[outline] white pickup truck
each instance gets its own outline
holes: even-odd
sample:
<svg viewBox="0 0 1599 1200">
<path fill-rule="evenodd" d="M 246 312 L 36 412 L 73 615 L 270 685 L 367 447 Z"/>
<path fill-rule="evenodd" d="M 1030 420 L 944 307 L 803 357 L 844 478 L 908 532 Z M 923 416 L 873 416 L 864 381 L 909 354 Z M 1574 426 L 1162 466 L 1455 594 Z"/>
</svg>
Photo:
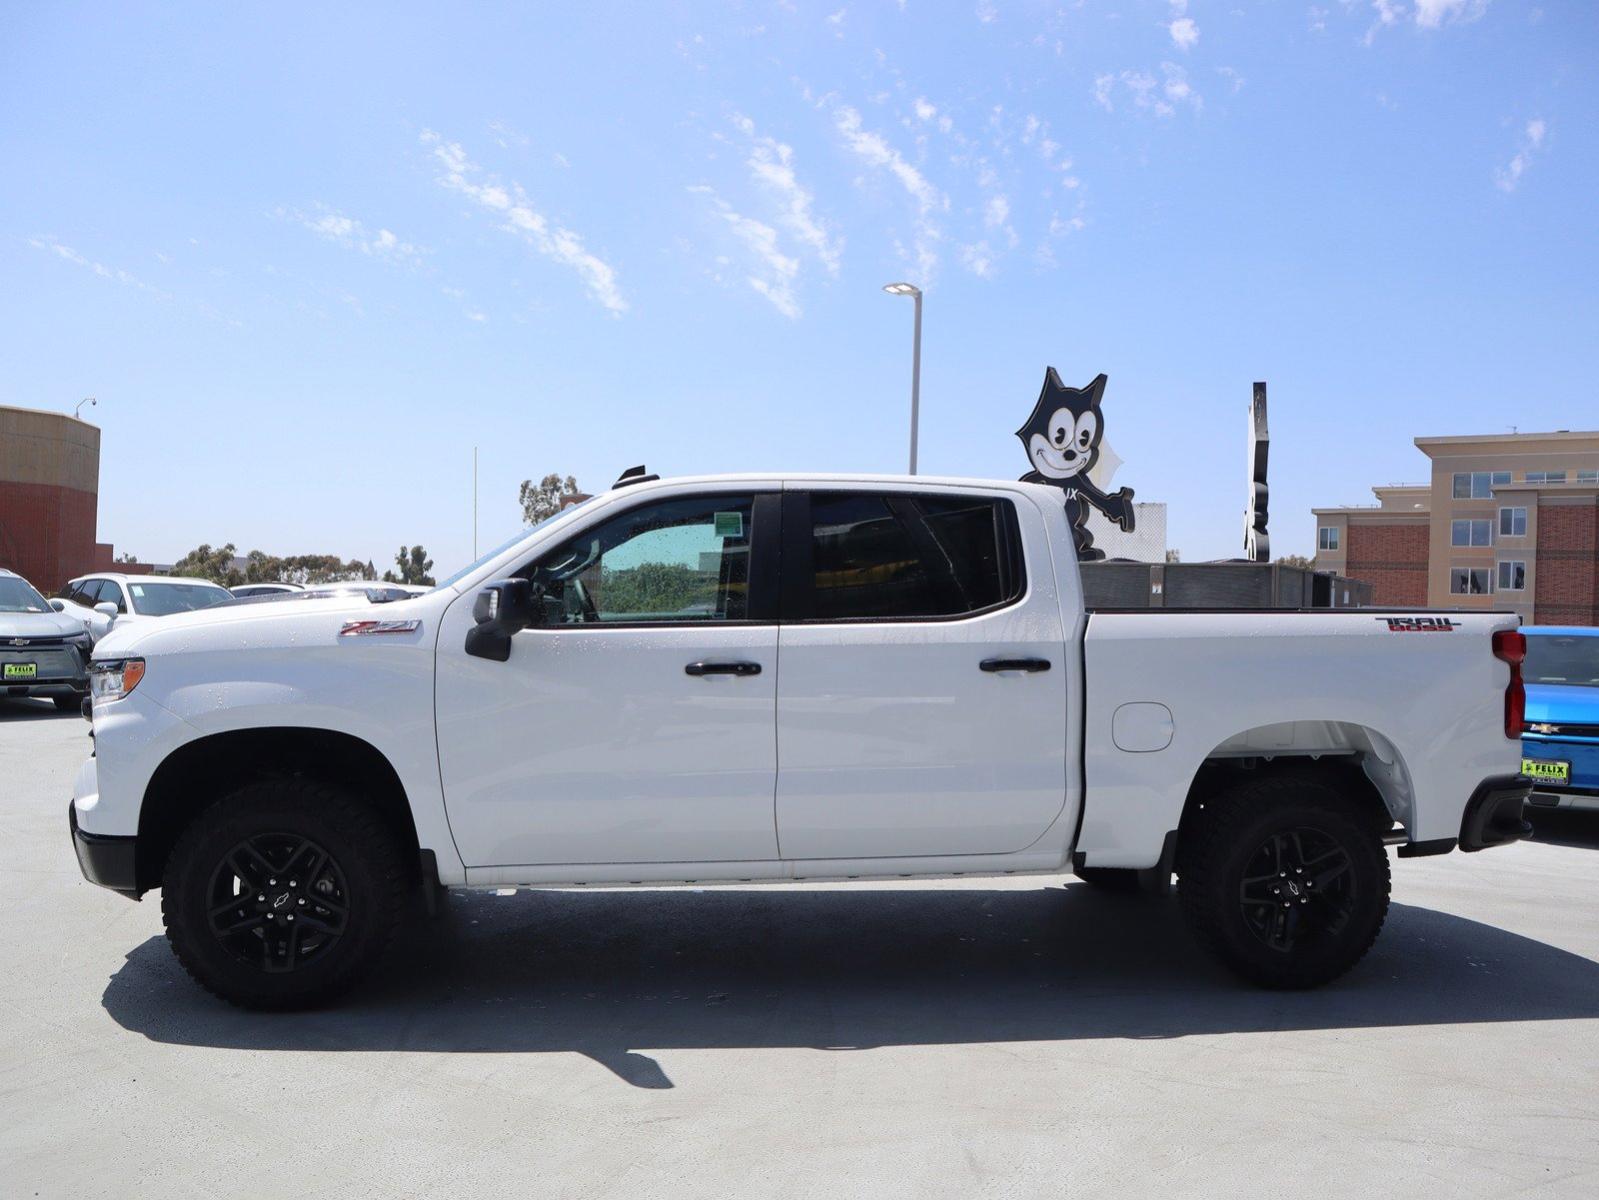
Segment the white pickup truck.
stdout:
<svg viewBox="0 0 1599 1200">
<path fill-rule="evenodd" d="M 1045 486 L 936 477 L 750 476 L 631 481 L 528 530 L 426 595 L 381 605 L 350 598 L 208 609 L 109 634 L 91 663 L 93 754 L 78 775 L 69 823 L 85 877 L 134 898 L 159 886 L 168 938 L 184 966 L 205 988 L 244 1006 L 287 1007 L 318 1002 L 352 983 L 385 948 L 410 900 L 435 907 L 442 888 L 740 882 L 1073 872 L 1092 884 L 1176 886 L 1197 936 L 1227 966 L 1268 987 L 1311 987 L 1345 972 L 1375 940 L 1389 904 L 1389 844 L 1403 857 L 1483 848 L 1522 837 L 1520 634 L 1516 615 L 1384 612 L 1086 612 L 1060 492 Z"/>
</svg>

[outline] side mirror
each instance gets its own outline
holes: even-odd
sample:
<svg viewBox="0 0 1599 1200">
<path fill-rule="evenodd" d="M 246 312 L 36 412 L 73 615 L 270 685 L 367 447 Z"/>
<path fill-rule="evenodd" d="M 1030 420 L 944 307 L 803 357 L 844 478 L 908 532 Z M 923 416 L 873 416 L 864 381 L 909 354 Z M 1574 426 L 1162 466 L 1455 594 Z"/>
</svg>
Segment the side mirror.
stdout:
<svg viewBox="0 0 1599 1200">
<path fill-rule="evenodd" d="M 52 598 L 47 601 L 50 608 L 55 612 L 60 613 L 64 611 L 64 602 L 59 598 Z"/>
<path fill-rule="evenodd" d="M 507 661 L 510 655 L 512 636 L 525 627 L 544 623 L 543 587 L 527 579 L 515 578 L 495 581 L 485 586 L 475 597 L 473 607 L 474 627 L 468 631 L 465 646 L 467 654 L 502 662 Z"/>
<path fill-rule="evenodd" d="M 106 601 L 94 604 L 94 611 L 101 614 L 114 621 L 118 615 L 118 610 L 117 605 L 113 602 Z"/>
</svg>

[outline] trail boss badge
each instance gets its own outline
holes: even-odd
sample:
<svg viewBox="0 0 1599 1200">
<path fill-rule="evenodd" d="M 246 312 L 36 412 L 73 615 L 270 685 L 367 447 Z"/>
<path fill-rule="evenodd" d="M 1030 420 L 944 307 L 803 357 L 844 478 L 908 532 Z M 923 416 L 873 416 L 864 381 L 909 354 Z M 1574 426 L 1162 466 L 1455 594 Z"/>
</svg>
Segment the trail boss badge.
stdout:
<svg viewBox="0 0 1599 1200">
<path fill-rule="evenodd" d="M 1411 616 L 1387 616 L 1374 619 L 1386 622 L 1389 632 L 1451 632 L 1460 625 L 1458 621 L 1445 617 Z"/>
</svg>

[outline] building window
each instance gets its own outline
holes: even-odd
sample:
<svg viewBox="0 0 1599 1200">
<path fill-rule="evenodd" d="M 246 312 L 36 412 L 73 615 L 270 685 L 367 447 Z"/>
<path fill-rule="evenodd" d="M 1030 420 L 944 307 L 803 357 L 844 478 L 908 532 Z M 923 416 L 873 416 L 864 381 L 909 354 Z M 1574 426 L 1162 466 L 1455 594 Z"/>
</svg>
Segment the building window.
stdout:
<svg viewBox="0 0 1599 1200">
<path fill-rule="evenodd" d="M 1453 568 L 1451 571 L 1450 590 L 1453 595 L 1471 595 L 1490 594 L 1490 572 L 1485 568 Z"/>
<path fill-rule="evenodd" d="M 1508 485 L 1511 481 L 1509 472 L 1461 472 L 1452 474 L 1452 495 L 1454 499 L 1485 499 L 1493 497 L 1492 487 Z"/>
<path fill-rule="evenodd" d="M 1497 591 L 1525 591 L 1526 571 L 1526 563 L 1522 561 L 1500 561 L 1498 565 Z"/>
<path fill-rule="evenodd" d="M 1337 551 L 1339 547 L 1339 530 L 1335 527 L 1318 527 L 1318 551 Z"/>
<path fill-rule="evenodd" d="M 1503 537 L 1524 537 L 1527 532 L 1527 509 L 1523 507 L 1502 507 L 1499 511 L 1499 535 Z"/>
<path fill-rule="evenodd" d="M 1454 520 L 1451 524 L 1451 545 L 1458 547 L 1467 547 L 1488 546 L 1492 544 L 1491 535 L 1491 522 L 1486 519 L 1471 519 L 1469 520 Z"/>
<path fill-rule="evenodd" d="M 1578 470 L 1576 477 L 1576 481 L 1580 484 L 1584 483 L 1589 484 L 1599 483 L 1599 470 Z"/>
<path fill-rule="evenodd" d="M 1526 473 L 1526 483 L 1531 484 L 1554 484 L 1567 482 L 1567 473 L 1564 469 L 1557 471 L 1548 471 L 1536 472 L 1530 471 Z"/>
</svg>

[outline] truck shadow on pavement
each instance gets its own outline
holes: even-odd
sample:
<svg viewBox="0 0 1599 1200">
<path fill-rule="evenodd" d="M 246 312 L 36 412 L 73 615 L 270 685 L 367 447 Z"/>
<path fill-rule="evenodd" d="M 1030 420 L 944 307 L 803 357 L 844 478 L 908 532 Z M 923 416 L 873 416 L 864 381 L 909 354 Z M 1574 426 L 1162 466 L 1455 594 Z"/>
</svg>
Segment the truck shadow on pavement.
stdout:
<svg viewBox="0 0 1599 1200">
<path fill-rule="evenodd" d="M 1130 1038 L 1599 1017 L 1599 963 L 1517 934 L 1427 908 L 1396 904 L 1373 952 L 1345 979 L 1318 992 L 1270 993 L 1237 982 L 1195 950 L 1172 901 L 1103 894 L 1075 883 L 1027 890 L 964 888 L 682 890 L 451 895 L 444 918 L 403 930 L 379 976 L 333 1010 L 292 1014 L 254 1014 L 233 1009 L 198 989 L 184 974 L 161 937 L 134 948 L 104 991 L 103 1006 L 122 1027 L 158 1042 L 251 1050 L 582 1053 L 637 1088 L 674 1086 L 648 1050 L 716 1048 L 808 1048 L 843 1051 L 887 1046 Z"/>
</svg>

